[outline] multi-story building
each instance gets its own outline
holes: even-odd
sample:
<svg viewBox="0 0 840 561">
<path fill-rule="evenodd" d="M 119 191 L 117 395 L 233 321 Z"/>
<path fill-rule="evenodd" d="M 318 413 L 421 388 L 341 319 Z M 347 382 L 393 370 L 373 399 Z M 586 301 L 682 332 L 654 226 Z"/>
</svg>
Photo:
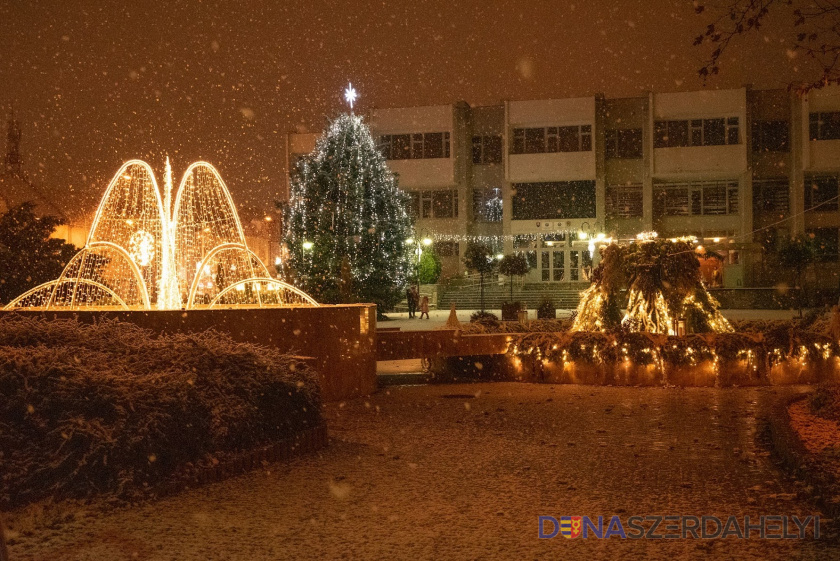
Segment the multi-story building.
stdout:
<svg viewBox="0 0 840 561">
<path fill-rule="evenodd" d="M 781 279 L 765 265 L 764 251 L 784 235 L 803 233 L 815 238 L 823 273 L 817 277 L 824 286 L 836 287 L 840 254 L 840 88 L 824 88 L 800 98 L 783 90 L 755 90 L 747 88 L 676 93 L 651 93 L 642 97 L 608 99 L 600 95 L 582 98 L 503 102 L 500 106 L 472 107 L 463 102 L 445 106 L 374 109 L 367 119 L 402 187 L 411 195 L 411 212 L 416 218 L 418 238 L 430 236 L 448 274 L 462 273 L 465 243 L 481 239 L 500 252 L 524 252 L 531 265 L 528 282 L 571 283 L 587 281 L 598 258 L 595 246 L 603 238 L 632 239 L 640 232 L 653 230 L 665 237 L 692 235 L 721 257 L 700 261 L 704 278 L 711 286 L 736 287 L 773 284 Z M 289 134 L 287 161 L 312 150 L 316 135 Z"/>
</svg>

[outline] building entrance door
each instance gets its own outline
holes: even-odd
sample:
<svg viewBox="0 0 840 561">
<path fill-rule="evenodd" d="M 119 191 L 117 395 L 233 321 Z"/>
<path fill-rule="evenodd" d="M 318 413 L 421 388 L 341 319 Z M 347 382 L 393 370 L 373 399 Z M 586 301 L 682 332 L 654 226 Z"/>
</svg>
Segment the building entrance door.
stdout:
<svg viewBox="0 0 840 561">
<path fill-rule="evenodd" d="M 563 248 L 545 249 L 540 252 L 540 260 L 541 282 L 572 282 L 589 281 L 593 267 L 592 258 L 589 251 Z"/>
<path fill-rule="evenodd" d="M 561 282 L 565 280 L 565 276 L 566 252 L 562 249 L 555 249 L 551 250 L 545 250 L 541 252 L 541 280 L 544 282 Z"/>
</svg>

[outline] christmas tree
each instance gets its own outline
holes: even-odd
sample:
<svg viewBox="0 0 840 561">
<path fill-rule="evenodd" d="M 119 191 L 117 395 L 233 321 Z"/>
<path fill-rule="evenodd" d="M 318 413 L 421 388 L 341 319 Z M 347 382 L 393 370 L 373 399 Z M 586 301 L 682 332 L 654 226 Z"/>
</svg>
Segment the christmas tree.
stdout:
<svg viewBox="0 0 840 561">
<path fill-rule="evenodd" d="M 289 204 L 287 208 L 285 240 L 288 246 L 291 265 L 302 288 L 322 303 L 337 303 L 357 301 L 376 303 L 380 312 L 390 309 L 401 299 L 404 286 L 411 271 L 411 254 L 406 242 L 414 226 L 406 211 L 407 197 L 398 187 L 396 179 L 386 164 L 362 118 L 352 114 L 343 114 L 331 122 L 318 141 L 313 152 L 299 161 L 292 180 Z"/>
</svg>

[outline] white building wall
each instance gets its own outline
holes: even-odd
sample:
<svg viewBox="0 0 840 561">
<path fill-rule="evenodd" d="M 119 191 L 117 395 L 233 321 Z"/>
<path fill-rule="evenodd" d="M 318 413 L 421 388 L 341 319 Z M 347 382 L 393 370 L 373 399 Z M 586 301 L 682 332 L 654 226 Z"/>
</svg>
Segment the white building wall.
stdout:
<svg viewBox="0 0 840 561">
<path fill-rule="evenodd" d="M 398 134 L 448 132 L 450 136 L 450 158 L 395 160 L 389 160 L 388 164 L 392 171 L 398 174 L 400 185 L 407 189 L 450 187 L 456 185 L 455 156 L 456 141 L 455 136 L 455 120 L 453 105 L 376 109 L 371 114 L 371 130 L 375 136 Z"/>
<path fill-rule="evenodd" d="M 596 106 L 595 97 L 545 100 L 513 101 L 507 103 L 507 119 L 505 151 L 507 155 L 506 178 L 509 183 L 553 181 L 596 180 L 596 160 L 594 142 L 597 133 L 596 126 Z M 535 154 L 511 154 L 512 130 L 518 128 L 526 128 L 556 126 L 576 126 L 579 125 L 592 125 L 593 150 L 586 152 L 566 152 Z"/>
</svg>

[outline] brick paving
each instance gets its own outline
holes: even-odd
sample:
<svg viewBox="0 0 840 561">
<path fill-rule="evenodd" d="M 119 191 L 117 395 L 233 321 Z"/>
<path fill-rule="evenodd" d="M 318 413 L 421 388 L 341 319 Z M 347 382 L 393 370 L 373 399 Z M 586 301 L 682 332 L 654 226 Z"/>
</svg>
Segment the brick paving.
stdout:
<svg viewBox="0 0 840 561">
<path fill-rule="evenodd" d="M 707 540 L 537 539 L 537 516 L 586 515 L 698 515 L 818 515 L 811 504 L 797 497 L 798 486 L 782 477 L 756 443 L 757 421 L 770 404 L 803 388 L 712 389 L 621 388 L 502 383 L 465 385 L 392 387 L 368 398 L 326 407 L 332 441 L 330 447 L 319 453 L 145 505 L 79 517 L 59 528 L 16 538 L 11 559 L 648 559 L 839 559 L 840 553 L 830 522 L 823 520 L 820 540 Z"/>
</svg>

